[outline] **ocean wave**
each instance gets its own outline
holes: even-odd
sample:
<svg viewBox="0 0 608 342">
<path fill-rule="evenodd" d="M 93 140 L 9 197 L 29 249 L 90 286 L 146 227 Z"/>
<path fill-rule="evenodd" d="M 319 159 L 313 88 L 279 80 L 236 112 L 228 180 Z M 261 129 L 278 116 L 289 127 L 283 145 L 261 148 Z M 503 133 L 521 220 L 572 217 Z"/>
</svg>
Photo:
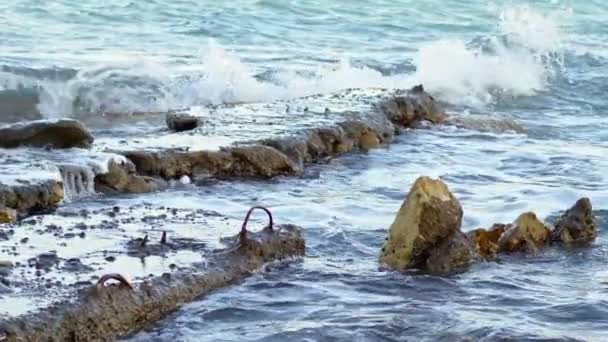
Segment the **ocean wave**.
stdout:
<svg viewBox="0 0 608 342">
<path fill-rule="evenodd" d="M 544 15 L 527 6 L 506 8 L 499 13 L 498 34 L 481 36 L 471 41 L 448 39 L 429 42 L 421 46 L 411 60 L 405 59 L 402 67 L 381 68 L 382 63 L 353 64 L 350 60 L 342 59 L 337 62 L 318 62 L 311 71 L 285 68 L 262 72 L 247 64 L 214 41 L 210 41 L 197 64 L 167 66 L 151 58 L 121 58 L 81 70 L 53 68 L 39 69 L 9 66 L 0 67 L 0 94 L 4 101 L 0 115 L 5 118 L 25 113 L 36 113 L 45 118 L 74 117 L 84 113 L 108 113 L 161 112 L 208 104 L 247 102 L 264 102 L 339 91 L 348 88 L 408 88 L 415 84 L 422 83 L 449 101 L 458 104 L 483 106 L 494 102 L 498 94 L 507 93 L 514 96 L 529 96 L 546 88 L 553 76 L 564 68 L 563 34 L 559 25 L 559 16 L 551 13 Z"/>
</svg>

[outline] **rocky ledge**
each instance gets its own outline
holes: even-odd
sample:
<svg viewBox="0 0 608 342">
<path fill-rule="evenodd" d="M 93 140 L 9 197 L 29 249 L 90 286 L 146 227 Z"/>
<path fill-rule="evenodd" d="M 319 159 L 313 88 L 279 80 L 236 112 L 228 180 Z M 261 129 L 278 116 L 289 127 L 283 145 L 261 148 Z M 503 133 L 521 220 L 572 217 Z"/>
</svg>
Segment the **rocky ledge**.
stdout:
<svg viewBox="0 0 608 342">
<path fill-rule="evenodd" d="M 0 224 L 5 223 L 11 223 L 16 221 L 19 214 L 44 212 L 57 206 L 64 199 L 63 185 L 60 181 L 52 180 L 31 184 L 22 184 L 10 186 L 4 185 L 0 183 Z"/>
<path fill-rule="evenodd" d="M 85 127 L 82 123 L 74 120 L 64 119 L 54 121 L 42 120 L 23 123 L 18 123 L 2 127 L 0 127 L 0 147 L 5 148 L 13 148 L 21 146 L 46 147 L 55 148 L 88 147 L 93 143 L 94 138 Z"/>
<path fill-rule="evenodd" d="M 565 211 L 555 223 L 553 228 L 539 220 L 533 212 L 523 213 L 510 224 L 495 224 L 489 229 L 480 229 L 474 230 L 465 235 L 461 230 L 463 212 L 460 204 L 443 181 L 421 176 L 414 184 L 391 226 L 380 256 L 380 260 L 382 264 L 396 270 L 418 269 L 436 273 L 444 273 L 462 269 L 473 262 L 481 260 L 495 260 L 502 254 L 517 253 L 537 253 L 543 248 L 552 243 L 569 244 L 584 244 L 592 242 L 597 234 L 590 200 L 586 198 L 581 199 L 571 208 Z"/>
<path fill-rule="evenodd" d="M 304 255 L 305 244 L 301 228 L 291 225 L 275 225 L 269 211 L 263 208 L 252 208 L 248 213 L 238 235 L 226 240 L 226 248 L 213 251 L 207 256 L 205 262 L 193 265 L 189 268 L 148 278 L 137 284 L 133 284 L 120 274 L 108 274 L 99 278 L 96 285 L 81 286 L 79 292 L 68 301 L 56 303 L 45 309 L 13 318 L 0 318 L 0 341 L 111 341 L 117 338 L 131 334 L 162 318 L 182 305 L 199 298 L 214 290 L 231 284 L 251 274 L 267 263 L 286 260 Z M 263 209 L 269 214 L 270 222 L 262 231 L 255 233 L 247 230 L 247 223 L 253 209 Z M 56 255 L 44 255 L 45 259 L 58 260 Z M 163 238 L 161 244 L 169 243 Z"/>
<path fill-rule="evenodd" d="M 325 161 L 329 158 L 353 151 L 368 151 L 390 143 L 402 128 L 414 128 L 425 122 L 437 124 L 447 121 L 447 116 L 431 95 L 425 92 L 422 86 L 417 86 L 408 91 L 399 93 L 380 102 L 371 113 L 351 113 L 349 119 L 327 127 L 308 129 L 304 129 L 298 134 L 287 137 L 255 141 L 240 145 L 222 148 L 218 151 L 198 151 L 194 152 L 172 151 L 155 152 L 143 151 L 133 151 L 123 153 L 135 166 L 138 174 L 166 179 L 178 179 L 184 176 L 188 176 L 194 179 L 211 177 L 226 178 L 268 178 L 284 175 L 296 175 L 301 173 L 306 165 Z"/>
</svg>

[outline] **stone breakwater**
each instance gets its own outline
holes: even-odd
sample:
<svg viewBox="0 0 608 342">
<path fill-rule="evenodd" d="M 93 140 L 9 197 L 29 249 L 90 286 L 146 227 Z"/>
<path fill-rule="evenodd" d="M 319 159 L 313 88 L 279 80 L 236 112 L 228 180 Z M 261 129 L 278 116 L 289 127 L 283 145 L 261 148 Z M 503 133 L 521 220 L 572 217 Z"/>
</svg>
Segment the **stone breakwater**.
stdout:
<svg viewBox="0 0 608 342">
<path fill-rule="evenodd" d="M 192 265 L 188 271 L 177 271 L 148 279 L 136 285 L 130 283 L 120 274 L 109 274 L 101 277 L 96 285 L 89 286 L 83 289 L 71 300 L 54 304 L 45 309 L 17 317 L 0 320 L 0 341 L 111 341 L 118 337 L 125 336 L 133 333 L 160 319 L 180 306 L 203 296 L 214 290 L 236 282 L 261 268 L 264 264 L 302 256 L 305 250 L 305 244 L 301 228 L 293 225 L 275 225 L 269 211 L 263 208 L 252 208 L 247 215 L 239 234 L 227 240 L 229 247 L 212 252 L 204 263 Z M 247 222 L 253 209 L 262 209 L 266 210 L 270 218 L 269 224 L 260 232 L 247 231 Z M 145 248 L 145 244 L 140 244 L 140 248 Z"/>
<path fill-rule="evenodd" d="M 380 262 L 384 265 L 396 270 L 418 269 L 435 273 L 445 273 L 462 269 L 474 262 L 484 260 L 488 261 L 495 260 L 502 254 L 517 253 L 525 253 L 534 254 L 550 244 L 587 244 L 593 241 L 597 235 L 591 202 L 588 198 L 582 198 L 560 216 L 552 228 L 538 219 L 534 212 L 524 212 L 512 222 L 507 224 L 497 223 L 489 229 L 480 228 L 466 234 L 461 231 L 463 210 L 459 202 L 443 181 L 421 176 L 413 185 L 389 230 L 388 235 L 380 254 Z"/>
<path fill-rule="evenodd" d="M 107 194 L 128 193 L 144 193 L 162 190 L 168 187 L 168 181 L 186 176 L 195 181 L 209 177 L 227 179 L 239 178 L 264 179 L 280 176 L 301 174 L 306 165 L 323 162 L 330 158 L 354 151 L 366 151 L 391 143 L 401 129 L 415 128 L 425 123 L 437 124 L 446 122 L 447 116 L 434 99 L 420 85 L 408 91 L 399 93 L 379 101 L 370 112 L 362 113 L 350 113 L 347 120 L 323 127 L 303 129 L 299 132 L 290 136 L 249 142 L 221 148 L 217 151 L 198 151 L 188 152 L 171 150 L 159 151 L 140 150 L 121 152 L 126 158 L 122 160 L 110 160 L 107 171 L 94 176 L 94 192 Z M 94 143 L 94 138 L 81 123 L 71 120 L 39 121 L 5 127 L 0 132 L 0 146 L 9 147 L 25 146 L 48 149 L 89 146 Z M 66 197 L 64 184 L 59 180 L 50 180 L 39 183 L 22 185 L 0 185 L 0 222 L 13 222 L 17 217 L 52 210 Z M 168 120 L 173 128 L 174 119 Z"/>
</svg>

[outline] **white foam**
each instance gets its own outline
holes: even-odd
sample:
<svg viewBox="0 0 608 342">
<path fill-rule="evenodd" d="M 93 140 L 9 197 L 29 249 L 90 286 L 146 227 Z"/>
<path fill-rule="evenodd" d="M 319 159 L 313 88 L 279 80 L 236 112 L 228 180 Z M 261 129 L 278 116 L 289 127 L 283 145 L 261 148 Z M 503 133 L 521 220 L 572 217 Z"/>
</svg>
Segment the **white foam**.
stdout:
<svg viewBox="0 0 608 342">
<path fill-rule="evenodd" d="M 76 149 L 45 151 L 37 149 L 19 148 L 15 149 L 0 149 L 0 183 L 11 186 L 26 184 L 33 184 L 50 180 L 62 181 L 64 188 L 64 199 L 69 202 L 76 199 L 95 195 L 94 179 L 96 175 L 108 173 L 111 160 L 117 163 L 125 163 L 127 158 L 119 155 L 82 149 Z"/>
<path fill-rule="evenodd" d="M 73 79 L 66 81 L 32 80 L 22 76 L 14 76 L 20 80 L 4 80 L 4 87 L 35 86 L 41 88 L 39 111 L 49 118 L 74 115 L 74 103 L 80 104 L 85 110 L 93 113 L 110 112 L 116 113 L 157 112 L 186 108 L 198 105 L 239 102 L 265 102 L 339 91 L 348 88 L 407 88 L 422 82 L 427 88 L 444 92 L 450 101 L 483 104 L 492 100 L 494 91 L 498 90 L 517 95 L 528 95 L 545 88 L 555 60 L 556 52 L 561 51 L 564 37 L 560 24 L 565 11 L 542 13 L 529 6 L 513 6 L 502 9 L 497 15 L 498 21 L 494 31 L 486 33 L 489 47 L 470 47 L 464 40 L 452 39 L 430 42 L 422 46 L 412 57 L 417 70 L 414 74 L 384 75 L 379 71 L 363 66 L 353 66 L 346 58 L 334 63 L 320 63 L 315 70 L 307 70 L 304 76 L 299 69 L 284 69 L 271 75 L 271 79 L 260 80 L 254 76 L 260 71 L 243 62 L 237 55 L 228 51 L 212 40 L 202 48 L 200 62 L 182 66 L 167 66 L 157 58 L 119 54 L 114 58 L 108 55 L 91 68 L 80 70 Z M 9 76 L 0 75 L 3 80 Z"/>
<path fill-rule="evenodd" d="M 468 46 L 461 40 L 441 40 L 429 43 L 420 49 L 414 58 L 414 63 L 417 68 L 415 79 L 430 89 L 441 91 L 452 102 L 476 105 L 483 105 L 493 101 L 493 92 L 500 91 L 515 95 L 530 95 L 545 88 L 549 77 L 554 71 L 554 67 L 556 60 L 559 67 L 562 63 L 560 55 L 563 35 L 558 24 L 560 20 L 553 14 L 544 15 L 527 6 L 506 8 L 499 14 L 498 35 L 488 38 L 489 46 L 473 48 Z"/>
</svg>

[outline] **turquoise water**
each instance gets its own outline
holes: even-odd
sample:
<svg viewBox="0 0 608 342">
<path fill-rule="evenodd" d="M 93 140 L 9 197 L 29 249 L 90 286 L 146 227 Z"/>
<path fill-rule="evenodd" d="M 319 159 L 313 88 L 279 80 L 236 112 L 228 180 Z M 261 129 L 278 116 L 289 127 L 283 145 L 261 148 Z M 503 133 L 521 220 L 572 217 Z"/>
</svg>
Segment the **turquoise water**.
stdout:
<svg viewBox="0 0 608 342">
<path fill-rule="evenodd" d="M 514 119 L 526 127 L 528 133 L 480 132 L 474 129 L 443 127 L 405 133 L 390 147 L 362 155 L 344 157 L 313 169 L 303 177 L 262 183 L 236 182 L 188 189 L 193 201 L 182 207 L 215 210 L 237 220 L 249 205 L 264 204 L 274 208 L 277 219 L 306 227 L 307 256 L 297 263 L 268 270 L 185 308 L 132 340 L 229 341 L 253 340 L 274 341 L 505 340 L 604 341 L 608 335 L 608 246 L 605 234 L 608 204 L 608 3 L 602 0 L 570 1 L 263 1 L 42 1 L 10 0 L 0 3 L 0 121 L 64 117 L 87 119 L 109 113 L 129 118 L 131 114 L 230 103 L 242 104 L 208 119 L 219 127 L 203 135 L 209 140 L 254 139 L 278 128 L 271 126 L 306 123 L 305 113 L 285 113 L 283 101 L 318 93 L 318 106 L 334 104 L 328 95 L 353 87 L 372 98 L 375 88 L 406 88 L 419 83 L 446 104 L 451 115 Z M 590 196 L 600 219 L 600 237 L 590 249 L 562 251 L 551 249 L 538 256 L 478 264 L 464 274 L 444 278 L 379 272 L 376 256 L 395 213 L 414 179 L 422 174 L 443 178 L 465 207 L 464 230 L 512 220 L 525 210 L 534 210 L 543 218 L 570 206 L 580 196 Z M 100 146 L 118 147 L 131 127 L 129 120 L 114 120 L 109 127 L 93 127 Z M 200 136 L 164 137 L 159 141 L 193 147 Z M 177 207 L 184 195 L 173 188 L 161 197 Z M 91 206 L 100 199 L 86 198 L 71 206 Z M 360 108 L 359 97 L 352 97 L 346 107 Z M 152 136 L 158 133 L 157 121 L 150 119 Z M 126 146 L 141 146 L 130 140 Z"/>
</svg>

